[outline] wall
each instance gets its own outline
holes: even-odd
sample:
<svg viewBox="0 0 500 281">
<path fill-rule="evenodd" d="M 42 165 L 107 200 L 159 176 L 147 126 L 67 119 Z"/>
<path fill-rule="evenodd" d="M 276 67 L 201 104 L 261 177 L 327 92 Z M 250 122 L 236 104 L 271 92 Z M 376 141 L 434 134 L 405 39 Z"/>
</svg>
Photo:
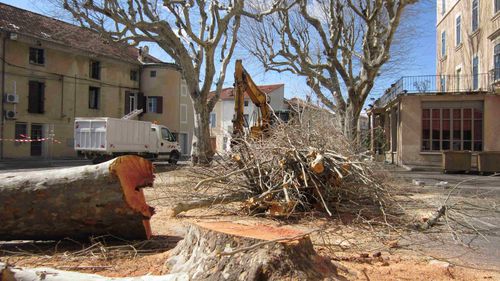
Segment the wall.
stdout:
<svg viewBox="0 0 500 281">
<path fill-rule="evenodd" d="M 445 96 L 425 95 L 410 95 L 401 97 L 400 108 L 400 125 L 398 131 L 398 135 L 401 141 L 398 144 L 398 164 L 409 165 L 434 165 L 436 166 L 441 164 L 441 152 L 421 152 L 421 138 L 422 126 L 421 122 L 422 102 L 427 101 L 484 101 L 483 132 L 483 139 L 484 151 L 500 151 L 500 141 L 497 136 L 500 131 L 500 96 L 480 94 L 482 95 L 449 95 Z"/>
<path fill-rule="evenodd" d="M 5 89 L 7 93 L 16 93 L 19 97 L 19 104 L 5 104 L 5 110 L 15 110 L 17 114 L 17 120 L 5 120 L 4 139 L 14 139 L 16 122 L 26 123 L 28 127 L 27 135 L 30 135 L 30 128 L 32 124 L 42 124 L 44 132 L 46 138 L 50 130 L 54 132 L 55 138 L 61 143 L 53 143 L 45 142 L 42 151 L 42 157 L 49 158 L 76 157 L 73 147 L 73 125 L 75 117 L 100 116 L 119 117 L 123 115 L 124 95 L 126 91 L 138 91 L 139 82 L 130 80 L 130 70 L 139 69 L 139 65 L 135 65 L 102 57 L 92 57 L 93 60 L 101 61 L 101 80 L 89 79 L 89 64 L 91 57 L 82 51 L 72 50 L 48 42 L 36 40 L 19 35 L 17 41 L 7 40 L 6 54 L 6 62 L 17 66 L 6 66 L 6 82 Z M 44 106 L 45 112 L 40 114 L 28 113 L 28 84 L 30 80 L 45 83 L 45 95 Z M 31 145 L 27 143 L 15 143 L 11 141 L 4 141 L 3 158 L 29 158 Z M 42 66 L 29 63 L 29 47 L 43 48 L 45 52 L 45 64 Z M 89 109 L 89 86 L 100 87 L 100 94 L 99 109 Z"/>
<path fill-rule="evenodd" d="M 163 113 L 146 113 L 141 116 L 140 120 L 151 121 L 157 121 L 161 124 L 166 126 L 173 132 L 177 134 L 182 133 L 187 135 L 188 139 L 187 143 L 186 154 L 190 154 L 191 148 L 191 144 L 194 128 L 194 111 L 191 99 L 185 84 L 183 89 L 182 75 L 177 67 L 167 64 L 153 64 L 144 66 L 141 75 L 141 91 L 146 96 L 163 96 Z M 181 105 L 185 105 L 187 118 L 186 122 L 182 122 L 181 117 Z M 156 77 L 151 77 L 150 72 L 156 70 Z"/>
<path fill-rule="evenodd" d="M 472 0 L 447 1 L 447 13 L 441 17 L 441 0 L 437 0 L 437 5 L 438 19 L 436 36 L 437 36 L 436 46 L 437 50 L 437 75 L 443 74 L 450 75 L 455 74 L 457 67 L 461 65 L 463 75 L 472 75 L 472 58 L 476 53 L 479 58 L 479 73 L 487 73 L 494 68 L 493 59 L 494 46 L 500 42 L 500 38 L 494 33 L 500 30 L 500 12 L 494 14 L 494 0 L 479 0 L 479 29 L 472 33 Z M 456 46 L 456 16 L 461 14 L 461 32 L 462 44 Z M 446 29 L 446 57 L 441 57 L 441 32 Z M 480 87 L 484 88 L 486 81 L 485 77 L 483 83 Z"/>
</svg>

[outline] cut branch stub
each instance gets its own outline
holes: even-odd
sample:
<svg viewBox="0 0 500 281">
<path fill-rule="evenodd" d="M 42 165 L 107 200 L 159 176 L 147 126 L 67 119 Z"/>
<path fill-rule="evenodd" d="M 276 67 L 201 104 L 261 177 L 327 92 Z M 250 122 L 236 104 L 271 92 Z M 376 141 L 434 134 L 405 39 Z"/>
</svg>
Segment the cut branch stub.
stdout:
<svg viewBox="0 0 500 281">
<path fill-rule="evenodd" d="M 196 223 L 190 226 L 184 239 L 171 252 L 171 256 L 165 264 L 167 271 L 172 274 L 179 273 L 185 273 L 189 275 L 190 280 L 338 280 L 336 268 L 327 258 L 323 258 L 315 252 L 311 241 L 307 234 L 296 230 L 260 225 L 245 225 L 228 222 Z"/>
<path fill-rule="evenodd" d="M 149 221 L 154 212 L 153 208 L 147 205 L 141 187 L 152 185 L 154 179 L 152 163 L 142 158 L 135 156 L 123 156 L 101 164 L 41 171 L 36 171 L 0 174 L 0 240 L 51 240 L 69 237 L 76 239 L 83 239 L 93 236 L 110 234 L 119 237 L 129 239 L 144 239 L 152 236 Z"/>
</svg>

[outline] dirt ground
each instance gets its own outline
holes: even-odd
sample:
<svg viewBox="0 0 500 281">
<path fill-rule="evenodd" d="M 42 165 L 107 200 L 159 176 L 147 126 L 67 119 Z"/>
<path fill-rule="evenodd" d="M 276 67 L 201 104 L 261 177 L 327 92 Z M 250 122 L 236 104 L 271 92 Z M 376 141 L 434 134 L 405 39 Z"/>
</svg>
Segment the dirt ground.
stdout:
<svg viewBox="0 0 500 281">
<path fill-rule="evenodd" d="M 0 261 L 23 267 L 33 267 L 44 266 L 116 277 L 165 274 L 164 263 L 171 249 L 182 239 L 187 225 L 193 222 L 227 221 L 245 224 L 262 224 L 274 226 L 284 226 L 300 231 L 321 230 L 311 235 L 315 248 L 321 255 L 328 256 L 338 268 L 340 274 L 348 280 L 500 280 L 500 267 L 487 251 L 483 251 L 485 247 L 498 253 L 500 245 L 480 242 L 475 248 L 469 240 L 478 241 L 498 237 L 497 228 L 483 229 L 479 235 L 467 227 L 460 226 L 459 221 L 439 224 L 426 233 L 382 226 L 347 216 L 326 217 L 319 213 L 311 213 L 299 218 L 284 220 L 250 216 L 245 215 L 240 204 L 236 203 L 189 211 L 172 218 L 169 214 L 170 207 L 181 198 L 187 198 L 190 186 L 185 183 L 185 168 L 159 169 L 154 187 L 145 190 L 149 204 L 155 207 L 156 214 L 151 221 L 154 237 L 149 241 L 109 241 L 100 237 L 84 243 L 70 240 L 55 242 L 0 242 Z M 412 175 L 401 174 L 392 183 L 398 190 L 396 197 L 408 213 L 417 221 L 428 218 L 454 187 L 417 186 L 412 183 Z M 487 194 L 461 192 L 448 200 L 464 215 L 473 215 L 487 224 L 495 226 L 496 222 L 487 220 L 492 216 L 488 212 L 497 213 L 498 197 Z M 466 202 L 470 208 L 458 208 L 460 202 Z M 447 254 L 461 252 L 459 257 Z M 471 208 L 478 204 L 486 208 Z M 483 258 L 477 251 L 487 255 Z"/>
</svg>

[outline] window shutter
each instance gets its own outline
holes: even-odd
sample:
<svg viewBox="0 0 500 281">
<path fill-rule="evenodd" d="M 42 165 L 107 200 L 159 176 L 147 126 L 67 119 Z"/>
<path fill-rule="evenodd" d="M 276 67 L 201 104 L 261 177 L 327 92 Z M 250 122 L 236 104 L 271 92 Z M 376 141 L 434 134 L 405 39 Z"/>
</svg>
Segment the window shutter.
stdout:
<svg viewBox="0 0 500 281">
<path fill-rule="evenodd" d="M 163 113 L 163 98 L 162 96 L 158 96 L 157 99 L 157 113 Z"/>
<path fill-rule="evenodd" d="M 130 113 L 130 105 L 129 107 L 130 99 L 130 92 L 126 91 L 125 94 L 125 100 L 124 111 L 124 115 L 126 115 L 126 114 Z"/>
<path fill-rule="evenodd" d="M 38 63 L 40 64 L 44 64 L 44 49 L 38 49 Z"/>
<path fill-rule="evenodd" d="M 36 113 L 37 101 L 37 82 L 33 81 L 29 81 L 28 107 L 28 112 L 31 113 Z"/>
<path fill-rule="evenodd" d="M 44 113 L 44 106 L 45 94 L 44 96 L 45 90 L 45 83 L 38 83 L 39 88 L 38 97 L 38 113 Z"/>
</svg>

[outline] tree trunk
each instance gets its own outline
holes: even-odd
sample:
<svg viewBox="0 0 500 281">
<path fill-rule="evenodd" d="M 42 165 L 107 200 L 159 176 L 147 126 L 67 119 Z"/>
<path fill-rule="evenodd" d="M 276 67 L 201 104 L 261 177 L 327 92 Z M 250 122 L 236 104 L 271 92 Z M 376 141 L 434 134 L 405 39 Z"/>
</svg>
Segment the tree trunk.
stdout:
<svg viewBox="0 0 500 281">
<path fill-rule="evenodd" d="M 141 188 L 147 186 L 151 186 L 154 180 L 152 163 L 142 158 L 135 156 L 123 156 L 101 164 L 50 170 L 0 174 L 0 240 L 54 240 L 69 237 L 76 239 L 83 239 L 93 236 L 109 234 L 128 239 L 142 239 L 149 238 L 151 234 L 149 221 L 155 210 L 146 204 L 144 195 Z"/>
<path fill-rule="evenodd" d="M 338 280 L 336 268 L 329 260 L 318 255 L 313 248 L 310 238 L 303 233 L 296 230 L 259 225 L 244 225 L 227 222 L 213 222 L 211 223 L 200 223 L 190 226 L 184 239 L 171 252 L 170 257 L 165 264 L 167 271 L 172 274 L 187 273 L 190 280 L 317 280 Z"/>
<path fill-rule="evenodd" d="M 117 278 L 115 277 L 106 277 L 95 274 L 90 274 L 75 272 L 58 270 L 56 269 L 44 267 L 36 268 L 21 268 L 13 266 L 10 266 L 0 262 L 0 276 L 2 281 L 81 281 L 188 281 L 187 274 L 170 274 L 159 276 L 153 276 L 149 275 L 145 276 Z"/>
<path fill-rule="evenodd" d="M 192 155 L 192 164 L 207 164 L 211 162 L 214 153 L 211 145 L 210 134 L 209 120 L 210 112 L 207 107 L 206 102 L 195 100 L 194 111 L 195 109 L 194 123 L 195 121 Z"/>
<path fill-rule="evenodd" d="M 343 131 L 347 138 L 354 143 L 358 143 L 358 123 L 361 111 L 361 106 L 353 104 L 354 103 L 350 102 L 346 109 L 345 113 L 341 115 L 343 119 L 342 121 L 343 127 Z"/>
</svg>

